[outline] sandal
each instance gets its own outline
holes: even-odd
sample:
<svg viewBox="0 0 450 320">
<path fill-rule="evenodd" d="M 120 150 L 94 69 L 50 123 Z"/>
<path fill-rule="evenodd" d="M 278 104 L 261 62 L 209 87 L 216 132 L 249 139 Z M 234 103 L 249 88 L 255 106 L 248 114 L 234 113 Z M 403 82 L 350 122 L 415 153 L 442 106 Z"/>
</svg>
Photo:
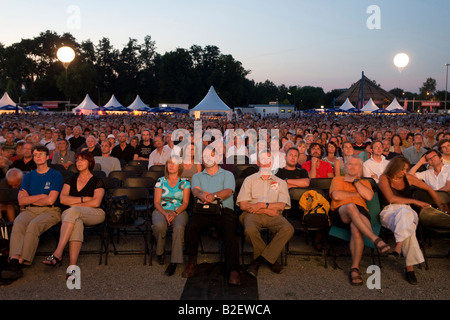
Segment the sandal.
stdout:
<svg viewBox="0 0 450 320">
<path fill-rule="evenodd" d="M 48 266 L 54 267 L 63 265 L 62 264 L 62 258 L 60 259 L 55 256 L 53 254 L 49 256 L 42 262 L 42 263 Z"/>
<path fill-rule="evenodd" d="M 385 243 L 384 245 L 379 246 L 377 245 L 381 242 L 385 242 L 380 238 L 378 238 L 374 241 L 374 245 L 379 254 L 384 254 L 391 249 L 389 245 Z"/>
<path fill-rule="evenodd" d="M 358 268 L 352 268 L 349 272 L 349 276 L 350 284 L 354 286 L 358 286 L 363 284 L 363 280 L 360 272 Z M 357 275 L 356 276 L 352 276 L 352 273 L 357 273 Z M 357 282 L 354 281 L 357 280 L 361 280 Z"/>
</svg>

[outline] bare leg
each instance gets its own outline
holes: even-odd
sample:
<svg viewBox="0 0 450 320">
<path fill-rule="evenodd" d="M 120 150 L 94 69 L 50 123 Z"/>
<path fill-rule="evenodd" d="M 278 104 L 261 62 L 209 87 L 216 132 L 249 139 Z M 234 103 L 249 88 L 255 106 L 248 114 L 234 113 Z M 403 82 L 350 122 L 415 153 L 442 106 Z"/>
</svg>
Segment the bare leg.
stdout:
<svg viewBox="0 0 450 320">
<path fill-rule="evenodd" d="M 77 265 L 77 261 L 79 256 L 80 250 L 81 252 L 82 242 L 80 241 L 70 241 L 69 246 L 69 265 Z"/>
<path fill-rule="evenodd" d="M 74 224 L 69 222 L 62 222 L 60 233 L 60 237 L 57 248 L 56 249 L 53 254 L 56 258 L 61 259 L 63 255 L 64 250 L 67 244 L 68 243 L 74 227 Z"/>
<path fill-rule="evenodd" d="M 342 206 L 339 209 L 339 213 L 341 218 L 344 223 L 350 223 L 354 225 L 358 229 L 361 234 L 365 236 L 373 242 L 379 237 L 374 234 L 369 220 L 359 212 L 358 208 L 354 204 L 350 203 Z M 386 244 L 382 241 L 378 242 L 378 247 L 381 247 Z M 389 248 L 385 248 L 384 251 L 390 250 Z"/>
</svg>

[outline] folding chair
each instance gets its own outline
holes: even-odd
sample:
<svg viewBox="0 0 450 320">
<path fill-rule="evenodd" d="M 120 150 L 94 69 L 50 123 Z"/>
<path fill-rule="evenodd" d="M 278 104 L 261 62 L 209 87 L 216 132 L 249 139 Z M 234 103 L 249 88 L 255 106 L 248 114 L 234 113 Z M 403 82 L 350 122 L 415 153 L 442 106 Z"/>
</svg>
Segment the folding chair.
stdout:
<svg viewBox="0 0 450 320">
<path fill-rule="evenodd" d="M 446 228 L 440 227 L 425 226 L 421 221 L 419 216 L 419 222 L 417 230 L 418 238 L 425 260 L 425 269 L 428 270 L 429 269 L 428 258 L 432 256 L 427 256 L 426 247 L 427 239 L 429 247 L 433 246 L 432 245 L 431 239 L 441 239 L 450 240 L 450 229 Z M 435 204 L 434 201 L 425 190 L 419 189 L 413 193 L 413 197 L 418 200 L 430 203 L 431 204 Z M 447 254 L 443 257 L 450 258 L 450 249 Z M 432 257 L 442 257 L 442 255 L 435 255 Z M 448 193 L 442 198 L 448 197 Z M 445 193 L 442 191 L 438 191 L 438 193 Z"/>
<path fill-rule="evenodd" d="M 375 235 L 379 236 L 381 229 L 381 224 L 380 220 L 379 215 L 381 211 L 381 205 L 377 186 L 375 180 L 371 178 L 362 178 L 369 180 L 371 183 L 374 194 L 372 199 L 366 203 L 371 219 L 371 223 L 372 229 Z M 349 229 L 346 229 L 332 225 L 329 231 L 329 235 L 342 240 L 349 242 L 351 237 L 351 233 Z M 364 245 L 370 249 L 373 264 L 375 264 L 375 259 L 374 255 L 375 249 L 374 244 L 368 238 L 364 236 Z M 336 260 L 337 260 L 337 256 L 334 245 L 332 246 L 334 267 L 336 269 L 338 266 Z M 381 269 L 381 263 L 380 256 L 378 253 L 378 264 Z"/>
<path fill-rule="evenodd" d="M 147 167 L 146 167 L 142 164 L 138 164 L 132 165 L 128 164 L 127 166 L 122 167 L 122 171 L 133 171 L 138 175 L 136 176 L 141 176 L 143 172 L 145 172 L 147 171 Z"/>
<path fill-rule="evenodd" d="M 132 160 L 128 162 L 128 166 L 136 166 L 143 165 L 147 171 L 148 165 L 148 160 Z"/>
<path fill-rule="evenodd" d="M 259 171 L 259 167 L 257 165 L 253 164 L 235 164 L 234 167 L 234 175 L 236 179 L 239 178 L 244 178 L 250 175 Z"/>
<path fill-rule="evenodd" d="M 108 261 L 109 247 L 111 242 L 114 249 L 114 254 L 116 255 L 120 253 L 127 254 L 144 254 L 144 266 L 147 261 L 147 257 L 150 253 L 148 240 L 148 236 L 151 232 L 149 226 L 151 220 L 149 216 L 150 212 L 149 201 L 149 194 L 147 189 L 142 187 L 128 188 L 119 187 L 114 189 L 111 193 L 114 196 L 125 195 L 134 203 L 134 210 L 136 213 L 132 222 L 128 224 L 113 223 L 109 218 L 108 212 L 104 231 L 104 238 L 106 243 L 105 266 Z M 120 234 L 122 230 L 128 235 L 133 235 L 133 233 L 129 233 L 128 230 L 135 231 L 143 236 L 143 250 L 118 250 L 113 238 L 115 232 L 117 232 L 117 245 L 119 242 Z"/>
<path fill-rule="evenodd" d="M 160 177 L 164 176 L 164 171 L 146 171 L 141 174 L 141 177 L 149 178 L 153 178 L 156 182 Z"/>
<path fill-rule="evenodd" d="M 136 172 L 132 171 L 120 171 L 116 170 L 118 171 L 111 171 L 108 176 L 110 178 L 116 178 L 122 183 L 120 184 L 122 187 L 123 182 L 126 178 L 133 177 L 137 177 L 137 176 Z"/>
<path fill-rule="evenodd" d="M 148 170 L 149 171 L 153 171 L 160 172 L 164 173 L 165 167 L 165 165 L 155 165 L 151 166 Z"/>
<path fill-rule="evenodd" d="M 288 219 L 291 223 L 296 231 L 303 231 L 305 236 L 305 240 L 308 245 L 309 231 L 323 232 L 323 243 L 321 249 L 321 254 L 324 260 L 324 267 L 327 268 L 327 256 L 328 252 L 327 243 L 327 228 L 312 228 L 307 226 L 302 223 L 302 211 L 299 205 L 299 201 L 305 192 L 311 190 L 315 190 L 321 193 L 329 201 L 329 197 L 327 196 L 329 185 L 331 181 L 326 178 L 328 180 L 321 183 L 316 183 L 315 186 L 325 187 L 328 189 L 312 189 L 311 187 L 305 188 L 291 188 L 289 191 L 290 196 L 292 205 L 291 206 L 291 210 L 288 211 Z M 301 255 L 302 253 L 290 250 L 289 241 L 286 245 L 285 264 L 286 266 L 287 262 L 288 255 Z"/>
<path fill-rule="evenodd" d="M 130 178 L 126 178 L 123 182 L 123 187 L 143 187 L 148 189 L 149 193 L 149 203 L 152 208 L 153 208 L 154 191 L 154 187 L 157 180 L 153 178 L 149 177 L 128 177 Z"/>
</svg>

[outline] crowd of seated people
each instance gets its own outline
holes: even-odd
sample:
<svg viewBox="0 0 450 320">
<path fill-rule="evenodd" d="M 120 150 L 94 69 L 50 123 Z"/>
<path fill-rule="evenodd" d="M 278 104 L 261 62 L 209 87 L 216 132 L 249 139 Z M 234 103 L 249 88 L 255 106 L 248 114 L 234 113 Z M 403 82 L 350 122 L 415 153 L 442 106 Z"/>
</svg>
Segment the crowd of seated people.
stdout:
<svg viewBox="0 0 450 320">
<path fill-rule="evenodd" d="M 160 263 L 164 263 L 164 240 L 167 226 L 175 227 L 172 258 L 165 274 L 173 275 L 177 265 L 183 263 L 182 245 L 189 245 L 187 266 L 183 274 L 187 278 L 195 275 L 199 226 L 223 226 L 242 224 L 245 236 L 254 250 L 253 260 L 246 271 L 256 277 L 261 264 L 268 264 L 272 272 L 279 273 L 283 267 L 277 262 L 282 250 L 294 233 L 289 221 L 283 218 L 283 212 L 290 208 L 289 188 L 308 188 L 310 179 L 332 178 L 329 194 L 334 222 L 351 230 L 352 267 L 349 274 L 351 284 L 362 284 L 358 267 L 362 252 L 361 236 L 369 237 L 378 251 L 397 258 L 403 255 L 406 261 L 405 274 L 409 283 L 417 283 L 413 267 L 423 261 L 413 236 L 418 218 L 418 209 L 434 204 L 444 211 L 449 211 L 450 171 L 450 133 L 446 127 L 428 118 L 413 116 L 391 120 L 381 117 L 366 119 L 362 117 L 355 121 L 354 116 L 323 116 L 307 115 L 284 119 L 246 115 L 243 119 L 203 120 L 198 133 L 193 119 L 186 116 L 112 117 L 105 122 L 98 118 L 67 115 L 42 116 L 38 120 L 26 115 L 4 116 L 0 140 L 0 169 L 1 187 L 19 189 L 17 204 L 1 203 L 2 216 L 12 225 L 9 267 L 2 272 L 2 277 L 22 277 L 21 266 L 32 264 L 39 244 L 39 236 L 52 227 L 60 223 L 61 234 L 57 249 L 42 262 L 53 267 L 61 264 L 65 247 L 69 244 L 69 266 L 76 266 L 83 239 L 83 227 L 101 222 L 106 216 L 100 205 L 105 192 L 101 179 L 93 172 L 95 163 L 105 175 L 131 165 L 133 160 L 145 163 L 149 171 L 152 166 L 165 166 L 165 173 L 155 186 L 155 209 L 152 228 L 158 239 L 157 254 Z M 363 182 L 362 178 L 373 179 L 387 202 L 380 216 L 382 225 L 395 234 L 396 243 L 391 247 L 371 231 L 365 204 L 374 195 L 371 185 Z M 193 219 L 195 212 L 186 212 L 193 195 L 206 203 L 220 197 L 229 209 L 226 222 Z M 225 256 L 230 285 L 240 285 L 237 263 L 239 248 L 233 239 L 228 239 L 221 228 L 221 235 L 226 238 Z M 247 176 L 238 190 L 234 175 L 224 175 L 221 171 L 233 173 L 236 162 L 230 163 L 227 159 L 241 157 L 258 166 L 259 171 Z M 410 226 L 406 235 L 397 237 L 398 226 L 392 222 L 399 213 L 398 206 L 406 209 Z M 259 131 L 266 128 L 275 129 L 275 134 L 269 130 L 260 136 L 255 146 L 249 136 L 231 135 L 239 129 Z M 425 190 L 431 196 L 429 203 L 413 200 L 411 186 Z M 260 228 L 269 228 L 276 236 L 266 245 L 259 235 Z M 223 140 L 203 139 L 203 133 L 211 128 L 223 134 Z M 204 162 L 203 150 L 214 147 L 214 164 Z M 182 129 L 186 134 L 173 140 L 176 129 Z M 173 188 L 187 191 L 181 198 Z M 74 172 L 69 179 L 63 175 L 64 170 Z M 171 204 L 167 204 L 166 192 L 172 195 Z M 210 191 L 212 185 L 222 188 Z M 197 161 L 199 146 L 201 161 Z M 62 206 L 70 207 L 62 213 Z"/>
</svg>

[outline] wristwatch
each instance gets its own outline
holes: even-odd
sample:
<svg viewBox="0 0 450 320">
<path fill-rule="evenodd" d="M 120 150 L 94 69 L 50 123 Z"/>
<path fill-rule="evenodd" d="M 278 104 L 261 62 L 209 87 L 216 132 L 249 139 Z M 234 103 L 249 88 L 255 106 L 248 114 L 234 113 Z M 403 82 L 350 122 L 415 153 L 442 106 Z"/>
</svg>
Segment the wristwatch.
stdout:
<svg viewBox="0 0 450 320">
<path fill-rule="evenodd" d="M 354 184 L 359 181 L 361 180 L 359 179 L 354 179 L 352 183 Z"/>
<path fill-rule="evenodd" d="M 217 196 L 215 192 L 214 194 L 213 192 L 214 198 L 217 198 Z"/>
<path fill-rule="evenodd" d="M 266 203 L 266 209 L 270 208 L 269 207 L 269 203 Z"/>
</svg>

